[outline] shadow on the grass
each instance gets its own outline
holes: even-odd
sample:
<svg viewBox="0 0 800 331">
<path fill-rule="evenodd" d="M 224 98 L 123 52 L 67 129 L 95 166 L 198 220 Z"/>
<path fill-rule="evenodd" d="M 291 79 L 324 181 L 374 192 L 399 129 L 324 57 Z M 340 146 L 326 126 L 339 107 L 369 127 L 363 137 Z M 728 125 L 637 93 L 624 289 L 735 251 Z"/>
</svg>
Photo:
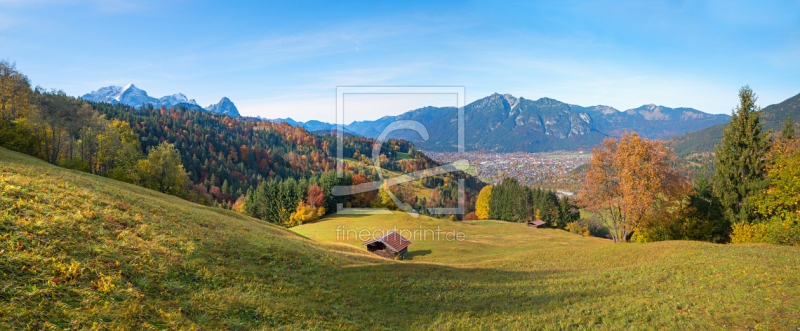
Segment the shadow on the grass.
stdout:
<svg viewBox="0 0 800 331">
<path fill-rule="evenodd" d="M 413 260 L 414 258 L 415 257 L 420 256 L 424 256 L 428 255 L 432 253 L 432 250 L 428 249 L 429 250 L 420 250 L 412 251 L 405 255 L 404 260 Z"/>
</svg>

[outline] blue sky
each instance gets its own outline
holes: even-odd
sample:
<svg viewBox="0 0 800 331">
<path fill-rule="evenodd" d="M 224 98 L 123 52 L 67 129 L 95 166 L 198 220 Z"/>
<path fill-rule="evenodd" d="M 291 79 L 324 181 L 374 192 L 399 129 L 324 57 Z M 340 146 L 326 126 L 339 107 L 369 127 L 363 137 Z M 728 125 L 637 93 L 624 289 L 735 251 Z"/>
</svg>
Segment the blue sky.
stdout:
<svg viewBox="0 0 800 331">
<path fill-rule="evenodd" d="M 540 2 L 488 2 L 330 3 L 294 2 L 289 3 L 178 1 L 96 1 L 0 0 L 0 58 L 12 60 L 36 85 L 60 89 L 77 96 L 104 86 L 134 84 L 156 97 L 181 92 L 205 106 L 227 96 L 235 102 L 242 114 L 269 118 L 290 117 L 301 120 L 335 121 L 335 87 L 342 85 L 465 85 L 467 102 L 498 92 L 533 99 L 547 97 L 585 106 L 604 104 L 623 110 L 651 103 L 674 107 L 691 107 L 713 113 L 728 113 L 736 105 L 738 89 L 747 83 L 758 93 L 760 106 L 776 103 L 800 93 L 800 0 L 759 2 L 720 1 Z M 352 116 L 347 121 L 400 113 L 429 99 L 388 103 Z"/>
</svg>

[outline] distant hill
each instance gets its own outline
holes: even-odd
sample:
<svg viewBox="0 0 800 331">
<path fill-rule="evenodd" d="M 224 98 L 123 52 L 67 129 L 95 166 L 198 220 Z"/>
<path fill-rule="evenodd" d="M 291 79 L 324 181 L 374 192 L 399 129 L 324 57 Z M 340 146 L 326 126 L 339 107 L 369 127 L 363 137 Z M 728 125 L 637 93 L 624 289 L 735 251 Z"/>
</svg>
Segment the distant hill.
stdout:
<svg viewBox="0 0 800 331">
<path fill-rule="evenodd" d="M 687 155 L 695 153 L 700 153 L 713 152 L 716 144 L 720 142 L 723 135 L 723 131 L 728 123 L 724 123 L 686 134 L 669 139 L 668 142 L 671 145 L 678 155 Z M 772 129 L 774 132 L 780 129 L 788 115 L 796 120 L 800 119 L 800 93 L 778 104 L 773 104 L 762 109 L 761 121 L 764 125 L 765 130 Z M 794 126 L 797 127 L 797 121 Z"/>
<path fill-rule="evenodd" d="M 238 110 L 230 99 L 223 97 L 218 104 L 214 104 L 204 108 L 198 105 L 194 99 L 188 99 L 182 92 L 159 98 L 149 96 L 146 91 L 138 88 L 131 83 L 124 87 L 116 86 L 112 86 L 104 87 L 81 96 L 81 98 L 88 101 L 109 103 L 114 104 L 122 104 L 138 108 L 143 105 L 150 104 L 157 108 L 163 106 L 168 108 L 173 106 L 180 105 L 187 109 L 207 111 L 235 117 L 240 117 Z"/>
<path fill-rule="evenodd" d="M 618 136 L 626 130 L 635 131 L 649 138 L 663 139 L 727 122 L 730 116 L 708 114 L 692 108 L 672 108 L 651 104 L 624 111 L 607 106 L 582 107 L 547 98 L 533 100 L 496 93 L 465 106 L 465 143 L 467 149 L 506 152 L 522 151 L 533 152 L 567 149 L 590 148 L 610 136 Z M 388 125 L 397 120 L 413 120 L 421 122 L 429 132 L 431 138 L 424 142 L 415 131 L 405 130 L 398 131 L 388 136 L 412 141 L 422 149 L 434 151 L 455 151 L 457 143 L 457 109 L 453 107 L 425 107 L 396 116 L 386 116 L 374 121 L 359 121 L 346 125 L 345 129 L 369 138 L 377 137 Z M 278 119 L 283 122 L 304 127 L 308 130 L 331 130 L 335 125 L 317 121 L 299 122 L 288 119 Z"/>
<path fill-rule="evenodd" d="M 305 129 L 310 132 L 332 132 L 332 133 L 337 131 L 337 125 L 335 124 L 312 120 L 305 122 L 296 121 L 291 118 L 287 117 L 288 118 L 270 119 L 268 120 L 277 123 L 285 123 L 290 125 L 303 127 Z M 348 134 L 356 135 L 365 136 L 354 132 L 343 126 L 343 133 Z"/>
</svg>

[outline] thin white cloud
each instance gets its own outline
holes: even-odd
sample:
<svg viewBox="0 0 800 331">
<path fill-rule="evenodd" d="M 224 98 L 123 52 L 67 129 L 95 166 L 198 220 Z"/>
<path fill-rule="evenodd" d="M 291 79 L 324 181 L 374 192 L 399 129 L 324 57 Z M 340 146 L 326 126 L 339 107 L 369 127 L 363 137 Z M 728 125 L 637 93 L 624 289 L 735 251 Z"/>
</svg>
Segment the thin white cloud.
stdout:
<svg viewBox="0 0 800 331">
<path fill-rule="evenodd" d="M 19 25 L 23 24 L 23 19 L 15 18 L 9 15 L 0 12 L 0 31 L 7 30 Z M 1 39 L 3 37 L 1 36 L 0 36 Z"/>
<path fill-rule="evenodd" d="M 382 47 L 387 43 L 391 43 L 395 40 L 406 40 L 425 36 L 439 34 L 462 29 L 477 24 L 462 17 L 444 15 L 448 20 L 425 17 L 415 19 L 391 17 L 375 17 L 367 20 L 355 21 L 333 25 L 325 28 L 310 29 L 305 31 L 288 34 L 276 31 L 256 39 L 239 42 L 199 54 L 191 54 L 195 59 L 220 61 L 234 63 L 236 69 L 265 67 L 287 62 L 294 62 L 314 58 L 322 58 L 338 54 L 355 53 Z"/>
<path fill-rule="evenodd" d="M 124 13 L 144 10 L 150 7 L 149 3 L 145 1 L 119 0 L 0 0 L 0 5 L 19 8 L 26 7 L 34 7 L 43 5 L 54 6 L 52 5 L 63 6 L 87 6 L 103 12 L 114 13 L 120 12 Z"/>
</svg>

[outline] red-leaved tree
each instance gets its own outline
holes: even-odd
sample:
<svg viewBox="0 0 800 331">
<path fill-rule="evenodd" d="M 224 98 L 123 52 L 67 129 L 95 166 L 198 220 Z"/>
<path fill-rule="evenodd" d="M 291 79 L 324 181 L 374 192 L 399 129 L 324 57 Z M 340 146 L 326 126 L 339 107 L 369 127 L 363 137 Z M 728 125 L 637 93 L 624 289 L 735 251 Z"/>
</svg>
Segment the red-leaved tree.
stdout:
<svg viewBox="0 0 800 331">
<path fill-rule="evenodd" d="M 313 208 L 317 208 L 325 205 L 325 196 L 322 188 L 318 184 L 313 184 L 308 188 L 307 195 L 307 204 Z"/>
</svg>

